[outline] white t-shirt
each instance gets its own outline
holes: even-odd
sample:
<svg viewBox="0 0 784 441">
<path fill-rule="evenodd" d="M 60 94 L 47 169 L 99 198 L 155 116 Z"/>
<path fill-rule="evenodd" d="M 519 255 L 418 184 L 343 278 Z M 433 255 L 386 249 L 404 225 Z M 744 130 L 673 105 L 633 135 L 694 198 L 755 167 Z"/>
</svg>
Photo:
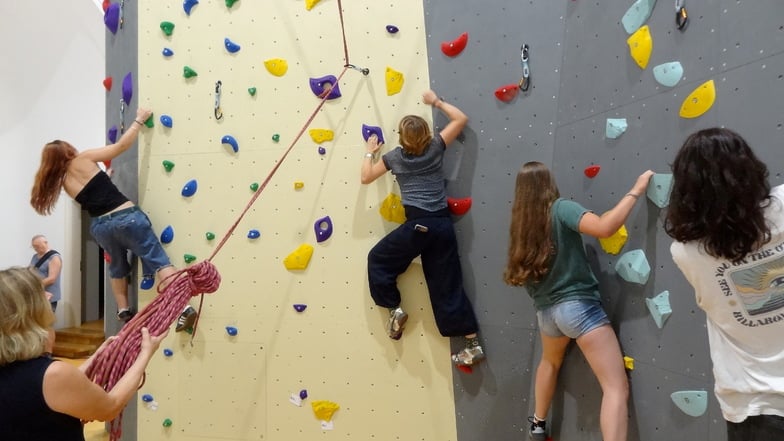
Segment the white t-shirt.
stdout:
<svg viewBox="0 0 784 441">
<path fill-rule="evenodd" d="M 765 414 L 784 416 L 784 185 L 771 189 L 772 200 L 765 213 L 771 228 L 771 241 L 736 264 L 709 256 L 697 242 L 673 243 L 670 248 L 673 259 L 695 290 L 697 304 L 707 314 L 707 326 L 715 383 L 715 392 L 725 420 L 738 423 L 750 416 Z"/>
</svg>

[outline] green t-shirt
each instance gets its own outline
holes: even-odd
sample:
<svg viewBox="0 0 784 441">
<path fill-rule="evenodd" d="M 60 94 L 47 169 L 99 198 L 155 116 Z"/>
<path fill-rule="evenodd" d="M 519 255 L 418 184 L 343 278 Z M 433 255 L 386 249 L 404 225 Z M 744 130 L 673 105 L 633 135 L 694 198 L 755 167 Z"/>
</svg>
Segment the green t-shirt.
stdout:
<svg viewBox="0 0 784 441">
<path fill-rule="evenodd" d="M 598 282 L 589 266 L 582 239 L 578 226 L 583 215 L 589 211 L 576 202 L 559 198 L 553 204 L 551 209 L 552 223 L 552 235 L 554 248 L 549 271 L 540 282 L 527 284 L 526 288 L 529 294 L 534 300 L 535 308 L 541 310 L 568 300 L 585 299 L 600 301 Z"/>
</svg>

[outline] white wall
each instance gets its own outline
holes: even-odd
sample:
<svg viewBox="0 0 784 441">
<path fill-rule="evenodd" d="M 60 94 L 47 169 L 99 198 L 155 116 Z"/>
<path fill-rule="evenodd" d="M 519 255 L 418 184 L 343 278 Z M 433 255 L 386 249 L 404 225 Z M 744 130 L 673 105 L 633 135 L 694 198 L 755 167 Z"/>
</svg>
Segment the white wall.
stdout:
<svg viewBox="0 0 784 441">
<path fill-rule="evenodd" d="M 105 34 L 102 9 L 90 0 L 69 1 L 51 0 L 37 1 L 7 0 L 0 3 L 0 41 L 5 41 L 0 66 L 0 146 L 5 160 L 0 175 L 0 188 L 4 189 L 0 198 L 3 214 L 0 218 L 0 232 L 3 238 L 3 246 L 0 250 L 0 268 L 27 264 L 33 252 L 29 241 L 34 234 L 46 234 L 53 249 L 62 252 L 64 261 L 63 284 L 63 298 L 57 312 L 57 327 L 72 326 L 81 320 L 81 287 L 79 267 L 81 243 L 80 212 L 78 206 L 65 196 L 61 198 L 54 213 L 47 217 L 38 216 L 29 204 L 30 191 L 40 158 L 41 146 L 54 139 L 65 139 L 80 149 L 95 147 L 105 142 L 105 92 L 103 87 Z"/>
</svg>

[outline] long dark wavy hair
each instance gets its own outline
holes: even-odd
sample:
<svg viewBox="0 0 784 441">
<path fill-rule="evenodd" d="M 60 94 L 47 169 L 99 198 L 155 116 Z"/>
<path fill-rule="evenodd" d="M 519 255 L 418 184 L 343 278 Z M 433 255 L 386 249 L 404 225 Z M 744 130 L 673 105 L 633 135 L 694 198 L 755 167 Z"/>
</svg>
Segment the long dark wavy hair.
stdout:
<svg viewBox="0 0 784 441">
<path fill-rule="evenodd" d="M 32 190 L 30 203 L 37 213 L 44 215 L 48 215 L 52 212 L 61 192 L 69 163 L 74 158 L 78 155 L 78 151 L 70 144 L 64 141 L 56 140 L 45 145 L 41 155 L 41 162 L 35 178 Z"/>
<path fill-rule="evenodd" d="M 507 267 L 504 273 L 504 281 L 509 285 L 520 286 L 533 282 L 541 281 L 549 270 L 552 246 L 552 232 L 551 209 L 553 203 L 560 195 L 553 176 L 548 168 L 540 162 L 527 162 L 521 168 L 516 176 L 515 192 L 510 225 L 510 238 Z"/>
<path fill-rule="evenodd" d="M 771 238 L 770 227 L 765 221 L 764 210 L 770 203 L 770 187 L 767 167 L 755 155 L 744 139 L 733 131 L 722 128 L 711 128 L 696 132 L 687 138 L 672 164 L 673 186 L 664 225 L 666 233 L 679 242 L 698 241 L 710 256 L 737 261 L 768 242 Z"/>
</svg>

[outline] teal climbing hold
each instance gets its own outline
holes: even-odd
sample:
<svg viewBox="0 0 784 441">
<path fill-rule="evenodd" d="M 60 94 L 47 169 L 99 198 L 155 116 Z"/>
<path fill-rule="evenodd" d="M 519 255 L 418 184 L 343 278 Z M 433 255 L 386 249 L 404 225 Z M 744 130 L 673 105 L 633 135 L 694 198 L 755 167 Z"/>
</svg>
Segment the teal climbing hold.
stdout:
<svg viewBox="0 0 784 441">
<path fill-rule="evenodd" d="M 657 173 L 652 176 L 648 185 L 646 193 L 647 197 L 656 205 L 660 208 L 666 207 L 669 203 L 669 198 L 673 182 L 673 174 L 659 174 Z"/>
<path fill-rule="evenodd" d="M 673 62 L 665 63 L 655 66 L 652 70 L 656 81 L 664 86 L 671 87 L 675 86 L 681 79 L 684 72 L 681 63 L 677 61 Z"/>
<path fill-rule="evenodd" d="M 637 0 L 625 13 L 621 20 L 623 27 L 628 34 L 631 34 L 638 30 L 649 18 L 657 0 Z"/>
<path fill-rule="evenodd" d="M 696 417 L 702 416 L 707 410 L 707 391 L 676 391 L 671 394 L 671 399 L 678 408 L 689 416 Z"/>
<path fill-rule="evenodd" d="M 639 249 L 624 253 L 617 262 L 615 267 L 616 271 L 622 278 L 628 282 L 635 283 L 642 285 L 647 283 L 650 273 L 650 267 L 644 252 Z"/>
<path fill-rule="evenodd" d="M 653 298 L 646 298 L 646 305 L 657 326 L 661 329 L 672 312 L 671 306 L 669 300 L 669 292 L 665 290 Z"/>
<path fill-rule="evenodd" d="M 626 118 L 607 118 L 606 123 L 606 137 L 610 139 L 615 139 L 622 135 L 626 130 L 628 126 Z"/>
</svg>

